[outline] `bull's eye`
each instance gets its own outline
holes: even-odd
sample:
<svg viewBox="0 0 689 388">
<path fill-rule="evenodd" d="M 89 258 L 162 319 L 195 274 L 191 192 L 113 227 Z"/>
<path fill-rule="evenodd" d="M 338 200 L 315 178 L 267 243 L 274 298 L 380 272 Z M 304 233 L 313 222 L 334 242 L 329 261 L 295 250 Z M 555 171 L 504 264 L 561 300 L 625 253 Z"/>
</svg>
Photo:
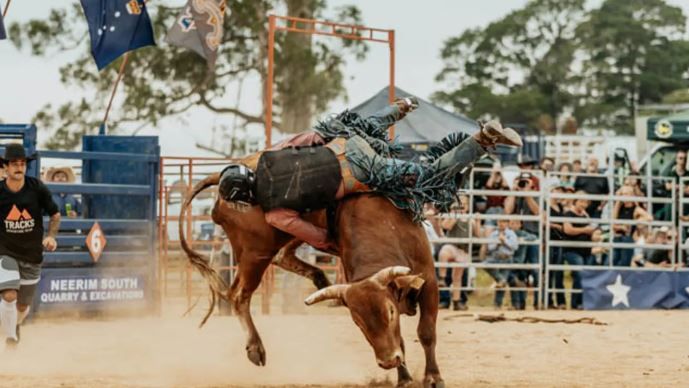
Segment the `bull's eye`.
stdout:
<svg viewBox="0 0 689 388">
<path fill-rule="evenodd" d="M 395 306 L 390 305 L 389 308 L 389 320 L 392 321 L 393 321 L 395 312 L 394 307 Z"/>
</svg>

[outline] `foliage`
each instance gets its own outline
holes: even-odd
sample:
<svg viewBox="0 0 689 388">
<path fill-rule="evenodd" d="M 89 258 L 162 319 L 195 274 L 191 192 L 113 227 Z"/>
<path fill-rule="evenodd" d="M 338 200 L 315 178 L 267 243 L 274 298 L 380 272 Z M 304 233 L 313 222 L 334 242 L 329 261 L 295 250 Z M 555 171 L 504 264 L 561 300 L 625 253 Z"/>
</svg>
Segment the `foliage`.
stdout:
<svg viewBox="0 0 689 388">
<path fill-rule="evenodd" d="M 326 0 L 228 0 L 223 39 L 214 73 L 210 74 L 205 60 L 193 52 L 163 43 L 164 36 L 181 10 L 157 2 L 149 2 L 149 9 L 158 46 L 139 49 L 131 55 L 118 94 L 124 96 L 122 103 L 115 106 L 108 121 L 110 131 L 116 131 L 126 123 L 155 126 L 163 119 L 201 107 L 216 113 L 240 119 L 242 127 L 263 123 L 263 104 L 253 104 L 254 111 L 243 110 L 229 98 L 230 84 L 252 77 L 265 84 L 267 55 L 267 15 L 272 12 L 279 13 L 285 9 L 306 17 L 324 17 Z M 62 84 L 82 88 L 86 97 L 57 106 L 47 105 L 33 119 L 40 128 L 49 130 L 52 134 L 46 146 L 50 148 L 72 148 L 78 144 L 82 135 L 95 132 L 103 118 L 106 103 L 121 63 L 122 57 L 99 73 L 90 55 L 87 28 L 79 2 L 69 5 L 55 6 L 48 18 L 11 25 L 10 30 L 13 43 L 21 50 L 26 45 L 33 55 L 44 57 L 75 50 L 81 52 L 79 59 L 60 68 Z M 311 42 L 295 41 L 292 34 L 277 33 L 276 37 L 275 96 L 276 118 L 304 115 L 311 116 L 324 110 L 329 102 L 345 95 L 342 72 L 345 54 L 363 59 L 368 48 L 360 42 L 350 42 L 336 46 Z M 346 23 L 360 23 L 361 15 L 355 7 L 349 6 L 337 10 L 336 19 Z M 273 126 L 281 129 L 281 121 L 276 119 Z M 282 129 L 297 131 L 305 128 L 287 127 Z M 307 108 L 301 112 L 293 112 L 302 107 Z"/>
</svg>

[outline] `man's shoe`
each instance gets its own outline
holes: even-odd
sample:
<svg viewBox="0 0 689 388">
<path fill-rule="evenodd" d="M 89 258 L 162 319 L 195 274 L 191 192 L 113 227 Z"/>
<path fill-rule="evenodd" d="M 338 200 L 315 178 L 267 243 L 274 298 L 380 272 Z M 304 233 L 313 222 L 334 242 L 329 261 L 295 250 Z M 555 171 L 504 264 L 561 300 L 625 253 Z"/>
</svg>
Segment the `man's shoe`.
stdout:
<svg viewBox="0 0 689 388">
<path fill-rule="evenodd" d="M 476 138 L 480 145 L 481 145 L 485 148 L 492 147 L 499 144 L 518 147 L 522 147 L 523 145 L 522 139 L 516 131 L 510 128 L 503 128 L 499 122 L 495 120 L 493 120 L 481 125 L 480 131 L 479 131 Z"/>
<path fill-rule="evenodd" d="M 406 114 L 411 112 L 418 108 L 419 104 L 417 97 L 407 97 L 405 98 L 397 98 L 394 102 L 399 108 L 402 113 L 406 115 Z"/>
<path fill-rule="evenodd" d="M 6 349 L 8 349 L 12 350 L 16 349 L 19 342 L 19 340 L 18 339 L 10 338 L 6 338 L 6 342 L 5 340 L 6 345 Z"/>
</svg>

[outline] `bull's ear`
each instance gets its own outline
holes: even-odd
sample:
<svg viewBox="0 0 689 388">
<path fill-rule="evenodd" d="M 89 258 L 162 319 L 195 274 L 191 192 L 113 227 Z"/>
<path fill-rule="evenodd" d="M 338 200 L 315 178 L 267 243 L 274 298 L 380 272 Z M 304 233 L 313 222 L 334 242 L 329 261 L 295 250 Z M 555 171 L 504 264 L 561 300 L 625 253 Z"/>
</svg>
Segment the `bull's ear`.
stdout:
<svg viewBox="0 0 689 388">
<path fill-rule="evenodd" d="M 395 286 L 399 289 L 409 288 L 414 290 L 419 291 L 425 282 L 421 275 L 408 275 L 404 276 L 398 277 L 394 279 Z"/>
<path fill-rule="evenodd" d="M 416 308 L 418 295 L 425 281 L 421 275 L 407 275 L 396 278 L 391 285 L 394 287 L 394 294 L 397 298 L 398 306 L 400 314 L 404 314 L 412 316 L 416 314 Z"/>
</svg>

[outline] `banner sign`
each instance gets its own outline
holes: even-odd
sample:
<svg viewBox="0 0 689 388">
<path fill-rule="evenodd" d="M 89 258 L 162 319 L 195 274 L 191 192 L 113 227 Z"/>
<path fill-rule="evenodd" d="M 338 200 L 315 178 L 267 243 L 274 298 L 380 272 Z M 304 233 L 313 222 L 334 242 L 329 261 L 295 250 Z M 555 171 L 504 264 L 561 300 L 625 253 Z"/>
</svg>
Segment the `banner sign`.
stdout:
<svg viewBox="0 0 689 388">
<path fill-rule="evenodd" d="M 635 271 L 631 270 L 619 271 L 612 270 L 603 271 L 586 270 L 581 272 L 582 279 L 583 301 L 585 309 L 646 309 L 661 308 L 665 309 L 684 308 L 689 308 L 689 272 L 651 271 Z"/>
<path fill-rule="evenodd" d="M 148 275 L 145 269 L 129 269 L 119 268 L 115 269 L 73 268 L 49 268 L 43 270 L 41 276 L 35 302 L 40 310 L 56 307 L 63 308 L 69 305 L 79 308 L 86 308 L 96 306 L 100 309 L 107 308 L 105 305 L 124 307 L 134 307 L 145 305 L 151 298 L 148 281 Z"/>
</svg>

